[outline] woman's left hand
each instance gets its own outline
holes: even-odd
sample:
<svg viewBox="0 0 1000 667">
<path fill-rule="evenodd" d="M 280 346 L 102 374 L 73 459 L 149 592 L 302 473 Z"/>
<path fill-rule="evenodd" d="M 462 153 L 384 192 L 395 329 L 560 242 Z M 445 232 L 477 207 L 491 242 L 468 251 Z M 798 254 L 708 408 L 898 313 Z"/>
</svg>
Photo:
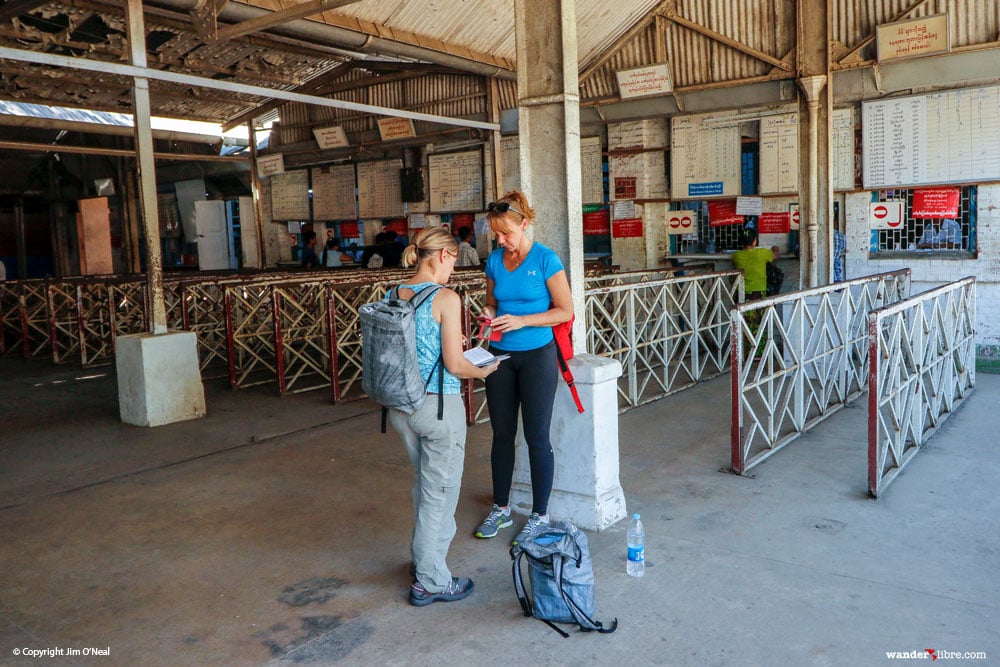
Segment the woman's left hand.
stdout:
<svg viewBox="0 0 1000 667">
<path fill-rule="evenodd" d="M 508 314 L 507 314 L 494 318 L 491 323 L 493 329 L 504 333 L 517 330 L 525 326 L 522 316 Z"/>
</svg>

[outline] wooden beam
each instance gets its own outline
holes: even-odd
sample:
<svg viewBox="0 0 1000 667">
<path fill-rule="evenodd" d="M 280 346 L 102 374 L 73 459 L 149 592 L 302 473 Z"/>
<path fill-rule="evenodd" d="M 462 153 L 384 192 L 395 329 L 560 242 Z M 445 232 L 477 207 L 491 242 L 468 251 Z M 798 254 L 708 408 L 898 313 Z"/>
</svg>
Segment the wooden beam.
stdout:
<svg viewBox="0 0 1000 667">
<path fill-rule="evenodd" d="M 80 154 L 96 156 L 122 157 L 131 159 L 135 157 L 135 150 L 52 144 L 41 144 L 28 142 L 0 141 L 0 150 L 8 150 L 32 153 L 55 153 Z M 170 153 L 156 152 L 153 156 L 158 160 L 197 161 L 202 162 L 223 162 L 238 163 L 245 162 L 250 158 L 244 155 L 230 156 L 191 154 Z"/>
<path fill-rule="evenodd" d="M 191 10 L 192 21 L 195 32 L 204 40 L 211 39 L 217 27 L 217 16 L 228 2 L 228 0 L 197 0 L 196 4 Z"/>
<path fill-rule="evenodd" d="M 777 58 L 713 30 L 679 15 L 672 8 L 666 12 L 666 18 L 681 26 L 706 36 L 715 41 L 753 57 L 785 71 L 792 71 L 792 65 Z"/>
<path fill-rule="evenodd" d="M 872 32 L 853 47 L 845 53 L 841 55 L 837 62 L 839 64 L 845 64 L 852 58 L 862 49 L 876 39 L 877 32 Z M 918 0 L 909 7 L 890 19 L 887 23 L 899 21 L 926 3 L 927 0 Z"/>
<path fill-rule="evenodd" d="M 49 3 L 49 0 L 9 0 L 0 7 L 0 21 L 5 21 L 17 16 L 28 13 L 41 6 Z"/>
<path fill-rule="evenodd" d="M 360 0 L 309 0 L 293 7 L 217 29 L 215 35 L 216 40 L 224 40 L 266 30 L 280 24 L 314 15 L 336 8 L 358 2 Z"/>
</svg>

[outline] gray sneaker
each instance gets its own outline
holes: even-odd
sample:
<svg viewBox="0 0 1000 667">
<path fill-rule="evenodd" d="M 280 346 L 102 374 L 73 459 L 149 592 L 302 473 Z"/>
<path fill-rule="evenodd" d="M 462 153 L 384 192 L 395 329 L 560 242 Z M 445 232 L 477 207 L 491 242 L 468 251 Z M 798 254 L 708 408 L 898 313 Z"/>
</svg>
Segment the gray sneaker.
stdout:
<svg viewBox="0 0 1000 667">
<path fill-rule="evenodd" d="M 512 542 L 512 547 L 528 539 L 536 530 L 549 524 L 548 520 L 542 520 L 540 516 L 537 512 L 533 512 L 529 517 L 528 521 Z"/>
<path fill-rule="evenodd" d="M 513 525 L 513 520 L 509 511 L 505 514 L 495 503 L 490 512 L 486 518 L 476 530 L 475 535 L 477 538 L 486 539 L 495 537 L 498 534 L 499 530 Z"/>
<path fill-rule="evenodd" d="M 472 592 L 474 585 L 471 579 L 453 577 L 450 583 L 445 590 L 437 593 L 430 593 L 417 581 L 411 587 L 409 598 L 410 603 L 415 606 L 425 606 L 438 601 L 449 602 L 464 599 Z"/>
</svg>

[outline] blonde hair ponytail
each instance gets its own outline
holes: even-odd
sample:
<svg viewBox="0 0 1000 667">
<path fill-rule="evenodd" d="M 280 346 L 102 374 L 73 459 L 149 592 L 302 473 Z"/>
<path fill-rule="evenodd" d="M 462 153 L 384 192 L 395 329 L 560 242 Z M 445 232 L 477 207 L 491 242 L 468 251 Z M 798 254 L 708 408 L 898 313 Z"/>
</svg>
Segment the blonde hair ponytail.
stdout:
<svg viewBox="0 0 1000 667">
<path fill-rule="evenodd" d="M 452 253 L 457 253 L 458 244 L 447 228 L 443 226 L 426 227 L 418 233 L 413 242 L 404 251 L 401 259 L 403 267 L 411 267 L 443 249 L 447 250 Z"/>
</svg>

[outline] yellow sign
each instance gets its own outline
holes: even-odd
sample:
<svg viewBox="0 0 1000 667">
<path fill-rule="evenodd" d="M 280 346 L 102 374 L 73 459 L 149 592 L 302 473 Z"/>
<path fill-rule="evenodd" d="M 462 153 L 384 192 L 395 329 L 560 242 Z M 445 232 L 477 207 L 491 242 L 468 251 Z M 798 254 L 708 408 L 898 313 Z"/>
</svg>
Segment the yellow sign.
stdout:
<svg viewBox="0 0 1000 667">
<path fill-rule="evenodd" d="M 877 26 L 878 62 L 950 52 L 950 41 L 947 14 L 939 14 L 921 18 Z"/>
<path fill-rule="evenodd" d="M 620 96 L 623 99 L 660 95 L 672 92 L 672 86 L 668 64 L 657 64 L 650 66 L 628 70 L 621 70 L 616 72 Z"/>
<path fill-rule="evenodd" d="M 416 136 L 412 119 L 396 117 L 386 117 L 377 120 L 378 125 L 381 137 L 383 141 L 413 137 Z"/>
</svg>

